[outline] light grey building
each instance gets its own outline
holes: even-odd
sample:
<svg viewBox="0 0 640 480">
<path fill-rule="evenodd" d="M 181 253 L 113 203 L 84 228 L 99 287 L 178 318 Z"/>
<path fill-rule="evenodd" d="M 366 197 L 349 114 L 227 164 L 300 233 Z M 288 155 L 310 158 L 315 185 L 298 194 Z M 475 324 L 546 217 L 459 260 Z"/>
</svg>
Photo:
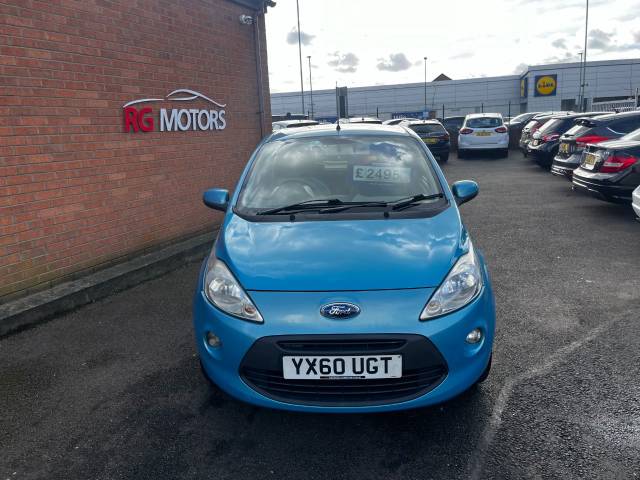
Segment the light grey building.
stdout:
<svg viewBox="0 0 640 480">
<path fill-rule="evenodd" d="M 513 116 L 527 111 L 568 110 L 579 110 L 581 63 L 568 63 L 532 66 L 521 75 L 475 78 L 471 79 L 434 81 L 427 83 L 425 100 L 425 83 L 419 83 L 347 88 L 346 102 L 349 115 L 377 115 L 383 119 L 402 116 L 422 116 L 425 109 L 431 117 L 451 116 L 479 112 L 499 112 L 506 116 Z M 640 85 L 640 59 L 587 62 L 584 95 L 586 109 L 590 109 L 597 103 L 634 98 Z M 313 114 L 316 119 L 334 120 L 337 114 L 336 90 L 313 91 Z M 300 112 L 300 92 L 271 94 L 271 107 L 273 115 L 295 114 Z M 309 110 L 305 114 L 311 114 L 310 92 L 305 92 L 305 104 Z"/>
</svg>

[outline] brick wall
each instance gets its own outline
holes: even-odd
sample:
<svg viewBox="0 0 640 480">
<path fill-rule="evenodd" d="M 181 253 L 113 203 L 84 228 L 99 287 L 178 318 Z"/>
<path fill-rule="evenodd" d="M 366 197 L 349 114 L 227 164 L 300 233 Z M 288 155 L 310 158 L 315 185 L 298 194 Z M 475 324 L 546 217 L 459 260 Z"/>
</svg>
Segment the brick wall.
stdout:
<svg viewBox="0 0 640 480">
<path fill-rule="evenodd" d="M 239 24 L 238 15 L 255 13 L 228 0 L 6 0 L 0 4 L 0 302 L 94 270 L 150 248 L 210 229 L 221 218 L 201 204 L 201 194 L 206 187 L 219 186 L 232 189 L 250 154 L 260 138 L 260 121 L 269 129 L 269 97 L 265 37 L 261 35 L 265 112 L 260 118 L 253 27 Z M 153 132 L 124 133 L 122 104 L 138 98 L 163 98 L 177 88 L 190 88 L 226 105 L 226 129 L 217 131 Z M 195 101 L 179 108 L 211 108 L 206 101 Z M 156 119 L 159 107 L 176 107 L 176 102 L 153 102 Z"/>
</svg>

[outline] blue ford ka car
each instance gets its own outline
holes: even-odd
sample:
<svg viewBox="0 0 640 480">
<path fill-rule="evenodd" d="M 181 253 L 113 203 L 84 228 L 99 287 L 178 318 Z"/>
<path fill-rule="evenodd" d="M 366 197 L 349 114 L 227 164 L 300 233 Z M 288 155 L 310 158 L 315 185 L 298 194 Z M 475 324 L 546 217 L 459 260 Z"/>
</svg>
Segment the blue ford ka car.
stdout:
<svg viewBox="0 0 640 480">
<path fill-rule="evenodd" d="M 360 125 L 331 125 L 278 131 L 264 140 L 251 157 L 231 198 L 226 190 L 212 189 L 204 193 L 204 204 L 226 213 L 214 246 L 202 267 L 193 306 L 195 335 L 204 375 L 227 393 L 243 401 L 269 408 L 318 412 L 380 412 L 421 407 L 449 400 L 486 378 L 490 370 L 495 318 L 494 301 L 487 269 L 462 222 L 457 206 L 478 195 L 476 183 L 462 180 L 449 187 L 432 154 L 416 134 L 403 127 Z"/>
</svg>

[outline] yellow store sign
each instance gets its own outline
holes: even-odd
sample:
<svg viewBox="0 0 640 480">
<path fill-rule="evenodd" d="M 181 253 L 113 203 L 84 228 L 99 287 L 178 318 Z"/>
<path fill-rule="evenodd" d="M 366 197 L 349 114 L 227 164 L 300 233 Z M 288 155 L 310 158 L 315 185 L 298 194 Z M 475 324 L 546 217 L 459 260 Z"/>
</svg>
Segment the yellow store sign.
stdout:
<svg viewBox="0 0 640 480">
<path fill-rule="evenodd" d="M 557 74 L 551 75 L 535 76 L 535 96 L 552 96 L 556 95 L 557 85 Z"/>
</svg>

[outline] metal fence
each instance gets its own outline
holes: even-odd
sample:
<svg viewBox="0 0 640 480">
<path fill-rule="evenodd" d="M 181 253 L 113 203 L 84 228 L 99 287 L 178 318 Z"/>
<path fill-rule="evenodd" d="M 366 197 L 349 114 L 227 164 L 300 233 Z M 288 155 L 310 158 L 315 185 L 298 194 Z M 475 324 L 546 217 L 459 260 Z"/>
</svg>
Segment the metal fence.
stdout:
<svg viewBox="0 0 640 480">
<path fill-rule="evenodd" d="M 639 109 L 638 103 L 638 99 L 629 99 L 627 100 L 608 101 L 602 102 L 593 102 L 591 110 L 599 112 L 620 112 L 631 111 Z"/>
</svg>

